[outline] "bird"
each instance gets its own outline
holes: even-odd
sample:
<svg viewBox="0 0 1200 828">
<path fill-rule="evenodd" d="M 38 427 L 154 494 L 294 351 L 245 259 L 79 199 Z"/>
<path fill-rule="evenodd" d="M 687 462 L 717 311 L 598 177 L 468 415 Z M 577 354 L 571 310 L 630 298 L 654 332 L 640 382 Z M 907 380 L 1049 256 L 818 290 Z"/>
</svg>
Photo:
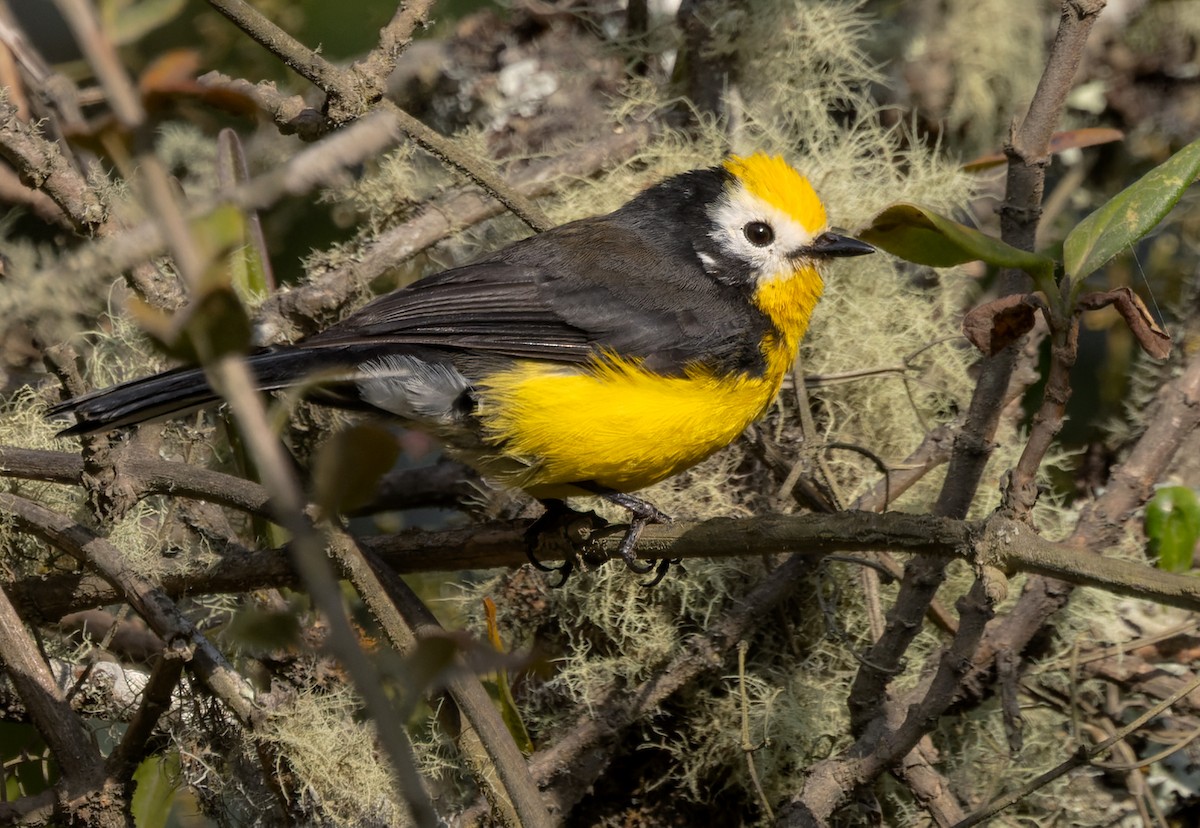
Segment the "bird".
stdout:
<svg viewBox="0 0 1200 828">
<path fill-rule="evenodd" d="M 823 270 L 834 259 L 872 253 L 874 247 L 829 227 L 825 208 L 808 178 L 777 154 L 729 155 L 721 164 L 678 174 L 647 188 L 611 213 L 565 223 L 377 298 L 337 323 L 295 343 L 260 348 L 245 357 L 262 392 L 303 386 L 315 402 L 385 415 L 430 433 L 489 480 L 525 491 L 547 505 L 547 517 L 574 495 L 597 495 L 628 510 L 631 521 L 616 551 L 634 571 L 648 572 L 655 563 L 638 561 L 634 548 L 645 525 L 671 520 L 636 492 L 693 466 L 732 442 L 770 407 L 792 365 L 824 287 Z M 220 404 L 201 367 L 185 366 L 65 400 L 48 409 L 51 418 L 72 414 L 76 421 L 59 436 L 95 434 Z"/>
</svg>

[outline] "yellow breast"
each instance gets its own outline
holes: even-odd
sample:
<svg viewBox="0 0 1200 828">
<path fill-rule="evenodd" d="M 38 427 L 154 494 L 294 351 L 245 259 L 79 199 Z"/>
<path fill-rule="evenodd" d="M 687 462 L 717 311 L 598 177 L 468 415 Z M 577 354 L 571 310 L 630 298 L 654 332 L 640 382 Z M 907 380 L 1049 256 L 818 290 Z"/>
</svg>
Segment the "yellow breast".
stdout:
<svg viewBox="0 0 1200 828">
<path fill-rule="evenodd" d="M 666 377 L 644 370 L 637 361 L 612 357 L 585 367 L 519 360 L 512 368 L 488 375 L 480 384 L 478 414 L 486 442 L 497 449 L 496 456 L 478 461 L 484 473 L 540 496 L 564 496 L 556 487 L 585 480 L 619 491 L 634 491 L 664 479 L 695 464 L 734 440 L 770 406 L 791 364 L 822 286 L 819 277 L 807 268 L 795 278 L 774 280 L 759 291 L 755 301 L 772 319 L 778 332 L 760 343 L 767 363 L 762 375 L 720 375 L 696 365 L 682 376 Z"/>
<path fill-rule="evenodd" d="M 734 440 L 772 401 L 782 377 L 720 377 L 698 370 L 681 377 L 665 377 L 647 372 L 634 362 L 611 360 L 582 370 L 529 361 L 488 377 L 478 412 L 487 438 L 506 458 L 518 460 L 520 471 L 504 482 L 550 496 L 555 486 L 588 480 L 618 491 L 634 491 L 690 467 Z"/>
</svg>

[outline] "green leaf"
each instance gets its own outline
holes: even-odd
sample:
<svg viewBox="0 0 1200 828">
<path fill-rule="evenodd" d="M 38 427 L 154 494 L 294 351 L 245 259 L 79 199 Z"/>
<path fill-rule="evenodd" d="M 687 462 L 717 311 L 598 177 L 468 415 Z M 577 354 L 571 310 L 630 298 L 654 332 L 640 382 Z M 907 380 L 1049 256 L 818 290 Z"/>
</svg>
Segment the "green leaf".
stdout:
<svg viewBox="0 0 1200 828">
<path fill-rule="evenodd" d="M 182 12 L 186 4 L 186 0 L 143 0 L 133 3 L 108 3 L 103 5 L 107 8 L 106 20 L 108 32 L 117 45 L 127 45 L 137 41 L 154 30 L 168 23 Z"/>
<path fill-rule="evenodd" d="M 1145 531 L 1149 542 L 1148 551 L 1157 560 L 1158 567 L 1171 572 L 1184 572 L 1191 568 L 1197 542 L 1200 538 L 1200 499 L 1193 489 L 1183 486 L 1172 486 L 1159 489 L 1146 508 L 1144 521 Z"/>
<path fill-rule="evenodd" d="M 179 755 L 173 752 L 165 756 L 159 755 L 151 756 L 140 763 L 133 776 L 136 785 L 131 804 L 131 811 L 137 828 L 165 828 L 170 818 L 177 790 L 177 781 L 179 777 Z"/>
<path fill-rule="evenodd" d="M 239 243 L 229 255 L 229 269 L 233 286 L 245 303 L 255 304 L 265 298 L 275 284 L 259 216 L 254 210 L 240 211 Z M 249 179 L 248 166 L 240 139 L 234 130 L 226 128 L 218 133 L 216 166 L 219 185 L 223 191 L 229 192 Z"/>
<path fill-rule="evenodd" d="M 1200 173 L 1200 139 L 1188 145 L 1089 215 L 1070 232 L 1064 242 L 1064 271 L 1078 283 L 1124 249 L 1143 237 L 1158 225 Z"/>
<path fill-rule="evenodd" d="M 386 429 L 376 425 L 364 424 L 338 431 L 318 448 L 313 466 L 313 485 L 315 501 L 327 515 L 351 511 L 369 502 L 377 490 L 379 479 L 392 468 L 399 454 L 399 446 L 394 436 Z"/>
<path fill-rule="evenodd" d="M 870 226 L 858 234 L 859 238 L 905 260 L 933 267 L 948 267 L 979 259 L 995 266 L 1021 269 L 1038 279 L 1053 278 L 1054 261 L 1044 255 L 1018 249 L 967 226 L 918 205 L 901 202 L 888 207 L 873 220 Z"/>
</svg>

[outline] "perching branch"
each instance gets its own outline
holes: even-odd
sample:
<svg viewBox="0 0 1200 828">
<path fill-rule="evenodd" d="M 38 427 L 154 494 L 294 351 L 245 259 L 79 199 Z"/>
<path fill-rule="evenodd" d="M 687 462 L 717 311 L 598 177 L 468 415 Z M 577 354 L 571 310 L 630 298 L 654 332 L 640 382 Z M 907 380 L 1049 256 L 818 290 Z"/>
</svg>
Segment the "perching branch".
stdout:
<svg viewBox="0 0 1200 828">
<path fill-rule="evenodd" d="M 888 549 L 896 553 L 921 553 L 946 561 L 959 559 L 1005 572 L 1022 572 L 1055 577 L 1078 585 L 1102 588 L 1120 595 L 1193 610 L 1200 609 L 1200 581 L 1143 564 L 1099 555 L 1081 556 L 1075 543 L 1049 541 L 1021 524 L 996 515 L 984 521 L 961 521 L 922 515 L 846 511 L 834 514 L 777 515 L 743 519 L 715 518 L 699 523 L 677 522 L 670 525 L 646 527 L 638 554 L 653 558 L 714 559 L 790 553 L 806 561 L 806 567 L 827 554 Z M 415 530 L 397 534 L 362 538 L 359 542 L 401 574 L 520 566 L 528 561 L 524 536 L 528 521 L 430 532 Z M 164 589 L 182 589 L 190 581 L 196 593 L 231 591 L 293 584 L 283 550 L 243 551 L 215 567 L 166 569 Z M 42 600 L 28 600 L 51 614 L 76 609 L 75 602 L 61 603 L 52 597 L 64 589 L 80 586 L 78 577 L 62 581 L 50 576 L 44 583 Z M 618 538 L 608 537 L 594 541 L 597 556 L 615 554 Z M 104 594 L 89 591 L 82 604 L 104 602 Z M 25 587 L 17 583 L 17 594 L 25 605 Z"/>
</svg>

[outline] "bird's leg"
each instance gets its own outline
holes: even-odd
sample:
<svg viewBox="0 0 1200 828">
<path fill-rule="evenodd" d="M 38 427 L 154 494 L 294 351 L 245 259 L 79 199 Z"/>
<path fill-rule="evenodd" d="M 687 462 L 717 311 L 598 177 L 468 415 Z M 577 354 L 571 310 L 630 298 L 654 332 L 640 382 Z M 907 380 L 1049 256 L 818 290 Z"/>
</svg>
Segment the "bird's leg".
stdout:
<svg viewBox="0 0 1200 828">
<path fill-rule="evenodd" d="M 527 556 L 534 567 L 541 571 L 559 573 L 559 579 L 552 587 L 561 587 L 574 569 L 577 552 L 604 523 L 594 512 L 582 513 L 570 508 L 564 501 L 557 499 L 540 500 L 546 511 L 529 527 L 525 534 Z M 557 539 L 564 548 L 563 564 L 549 567 L 538 558 L 538 550 L 549 538 Z"/>
<path fill-rule="evenodd" d="M 617 549 L 617 553 L 624 561 L 628 568 L 639 574 L 644 574 L 654 571 L 656 575 L 647 583 L 647 587 L 657 585 L 665 576 L 672 563 L 677 563 L 678 559 L 649 560 L 645 562 L 639 561 L 635 552 L 637 542 L 644 527 L 653 523 L 670 523 L 672 519 L 647 501 L 630 494 L 618 492 L 590 483 L 576 485 L 630 511 L 631 517 L 629 526 Z"/>
</svg>

